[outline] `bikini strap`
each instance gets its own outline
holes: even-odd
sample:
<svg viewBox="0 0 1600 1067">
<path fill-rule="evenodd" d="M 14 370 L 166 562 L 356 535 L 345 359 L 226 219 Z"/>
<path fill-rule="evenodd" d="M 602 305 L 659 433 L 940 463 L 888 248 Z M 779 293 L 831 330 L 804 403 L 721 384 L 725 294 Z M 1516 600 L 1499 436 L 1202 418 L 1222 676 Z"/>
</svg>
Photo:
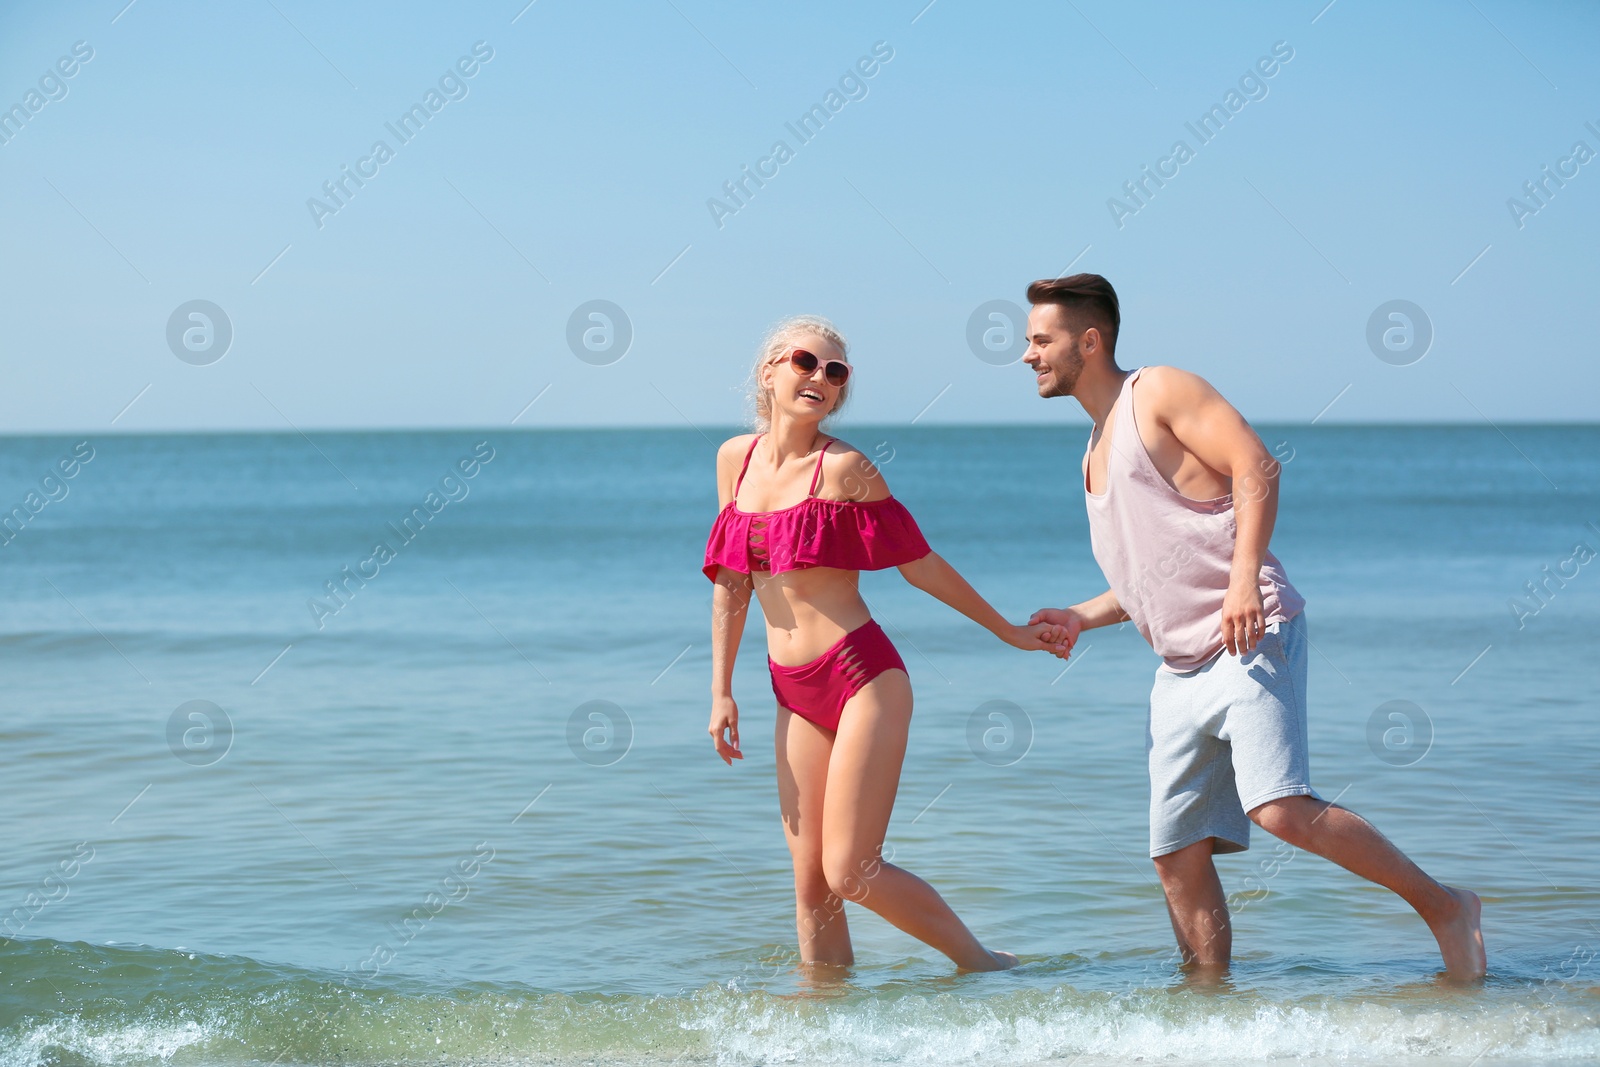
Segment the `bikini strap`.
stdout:
<svg viewBox="0 0 1600 1067">
<path fill-rule="evenodd" d="M 743 465 L 737 479 L 732 498 L 736 499 L 738 492 L 748 468 L 754 449 L 759 441 L 761 435 L 757 434 L 751 443 L 743 462 Z"/>
<path fill-rule="evenodd" d="M 828 442 L 824 444 L 822 448 L 819 452 L 819 458 L 814 473 L 808 493 L 808 498 L 814 496 L 816 491 L 818 482 L 821 476 L 823 460 L 827 449 L 834 439 L 830 438 Z"/>
</svg>

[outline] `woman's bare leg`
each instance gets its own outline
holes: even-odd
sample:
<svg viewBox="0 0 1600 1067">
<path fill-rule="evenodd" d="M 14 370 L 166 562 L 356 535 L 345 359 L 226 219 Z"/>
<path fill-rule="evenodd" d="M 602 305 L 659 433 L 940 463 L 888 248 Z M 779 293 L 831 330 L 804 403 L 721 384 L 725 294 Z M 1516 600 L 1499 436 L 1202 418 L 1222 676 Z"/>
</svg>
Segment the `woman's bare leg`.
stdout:
<svg viewBox="0 0 1600 1067">
<path fill-rule="evenodd" d="M 881 850 L 897 791 L 912 711 L 912 693 L 906 672 L 892 669 L 876 677 L 846 703 L 828 762 L 822 817 L 822 867 L 831 893 L 869 908 L 901 930 L 943 952 L 965 970 L 994 970 L 1016 965 L 1015 956 L 986 950 L 932 887 L 918 877 L 881 859 Z"/>
<path fill-rule="evenodd" d="M 781 816 L 794 867 L 799 953 L 803 963 L 850 965 L 854 960 L 842 900 L 830 891 L 823 869 L 823 803 L 833 734 L 779 705 L 777 715 L 775 746 Z"/>
</svg>

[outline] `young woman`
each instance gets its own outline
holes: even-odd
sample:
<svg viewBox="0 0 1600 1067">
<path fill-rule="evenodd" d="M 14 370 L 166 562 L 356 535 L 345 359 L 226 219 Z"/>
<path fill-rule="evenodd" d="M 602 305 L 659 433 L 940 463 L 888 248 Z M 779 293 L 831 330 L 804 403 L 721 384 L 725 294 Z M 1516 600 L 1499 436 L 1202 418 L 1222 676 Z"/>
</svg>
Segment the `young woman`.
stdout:
<svg viewBox="0 0 1600 1067">
<path fill-rule="evenodd" d="M 946 954 L 963 970 L 995 970 L 1016 965 L 1015 955 L 985 949 L 931 886 L 880 856 L 907 744 L 913 697 L 903 662 L 857 592 L 859 571 L 898 567 L 907 580 L 1021 649 L 1067 653 L 1063 632 L 1050 625 L 1012 626 L 929 547 L 907 509 L 890 495 L 881 474 L 860 451 L 820 432 L 820 424 L 846 400 L 851 374 L 846 342 L 826 319 L 803 317 L 783 321 L 768 335 L 753 371 L 752 390 L 758 433 L 731 438 L 719 450 L 716 470 L 720 508 L 706 550 L 704 571 L 713 581 L 713 696 L 709 732 L 724 762 L 742 758 L 731 674 L 753 589 L 767 622 L 769 668 L 777 701 L 776 750 L 781 814 L 794 867 L 800 957 L 806 964 L 850 965 L 854 959 L 843 907 L 845 899 L 864 905 L 901 929 Z"/>
</svg>

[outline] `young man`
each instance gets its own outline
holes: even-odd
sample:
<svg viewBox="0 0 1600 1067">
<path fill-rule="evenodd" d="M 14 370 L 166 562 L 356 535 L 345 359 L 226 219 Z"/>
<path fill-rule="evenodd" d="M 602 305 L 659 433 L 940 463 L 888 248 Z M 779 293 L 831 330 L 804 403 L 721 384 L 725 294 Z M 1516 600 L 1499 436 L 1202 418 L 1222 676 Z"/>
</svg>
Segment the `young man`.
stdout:
<svg viewBox="0 0 1600 1067">
<path fill-rule="evenodd" d="M 1092 548 L 1111 589 L 1070 608 L 1040 610 L 1030 621 L 1056 624 L 1072 643 L 1083 630 L 1131 620 L 1162 658 L 1151 697 L 1147 746 L 1151 790 L 1150 844 L 1181 955 L 1188 966 L 1226 968 L 1232 951 L 1227 902 L 1211 856 L 1247 849 L 1251 821 L 1297 848 L 1316 853 L 1398 894 L 1417 911 L 1435 936 L 1450 977 L 1474 981 L 1486 973 L 1478 896 L 1434 881 L 1358 814 L 1320 799 L 1310 786 L 1306 729 L 1306 644 L 1304 603 L 1268 546 L 1277 512 L 1279 466 L 1244 419 L 1206 380 L 1184 370 L 1156 366 L 1124 371 L 1114 358 L 1121 311 L 1113 287 L 1100 275 L 1082 274 L 1031 284 L 1026 363 L 1035 373 L 1039 396 L 1077 398 L 1094 423 L 1082 471 Z"/>
</svg>

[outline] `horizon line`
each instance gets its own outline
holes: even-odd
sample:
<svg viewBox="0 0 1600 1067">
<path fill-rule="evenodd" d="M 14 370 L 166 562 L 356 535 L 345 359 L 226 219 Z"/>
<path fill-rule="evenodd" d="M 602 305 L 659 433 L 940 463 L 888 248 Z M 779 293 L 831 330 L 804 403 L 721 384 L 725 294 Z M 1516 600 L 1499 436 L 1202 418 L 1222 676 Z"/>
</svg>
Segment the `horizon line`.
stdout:
<svg viewBox="0 0 1600 1067">
<path fill-rule="evenodd" d="M 426 426 L 369 426 L 302 428 L 197 428 L 92 430 L 80 429 L 21 431 L 0 430 L 0 440 L 76 437 L 261 436 L 425 434 L 492 432 L 541 433 L 584 432 L 592 433 L 629 431 L 699 433 L 709 430 L 736 433 L 754 432 L 748 424 L 712 424 L 684 426 L 680 423 L 640 424 L 625 423 L 551 426 L 478 424 Z M 1266 420 L 1249 423 L 1254 427 L 1292 427 L 1303 430 L 1329 428 L 1349 429 L 1400 428 L 1420 429 L 1477 428 L 1496 430 L 1501 427 L 1534 428 L 1600 428 L 1599 418 L 1591 420 L 1505 420 L 1495 423 L 1488 420 L 1430 419 L 1405 421 L 1391 420 L 1322 420 L 1318 422 Z M 1090 422 L 1081 412 L 1074 418 L 1045 422 L 929 422 L 919 426 L 913 423 L 868 421 L 830 428 L 841 430 L 965 430 L 1082 428 Z"/>
</svg>

